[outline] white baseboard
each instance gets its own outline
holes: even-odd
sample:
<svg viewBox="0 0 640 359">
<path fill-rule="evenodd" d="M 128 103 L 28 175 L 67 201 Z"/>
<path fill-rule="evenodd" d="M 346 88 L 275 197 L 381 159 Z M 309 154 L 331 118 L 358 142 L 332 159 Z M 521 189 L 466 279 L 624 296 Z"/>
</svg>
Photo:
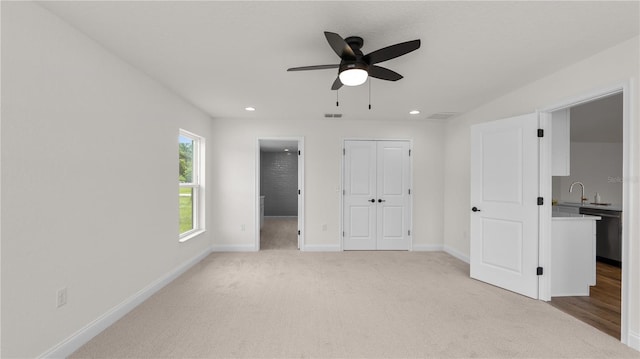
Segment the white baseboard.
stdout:
<svg viewBox="0 0 640 359">
<path fill-rule="evenodd" d="M 314 252 L 337 252 L 341 251 L 340 246 L 341 245 L 322 245 L 306 244 L 303 249 L 303 251 Z"/>
<path fill-rule="evenodd" d="M 471 263 L 470 262 L 469 256 L 451 247 L 445 245 L 443 249 L 444 251 L 445 252 L 458 259 L 467 263 Z"/>
<path fill-rule="evenodd" d="M 640 351 L 640 334 L 629 331 L 627 345 L 632 348 L 638 351 Z"/>
<path fill-rule="evenodd" d="M 70 355 L 93 338 L 132 310 L 151 296 L 185 272 L 193 266 L 198 263 L 211 253 L 211 248 L 206 248 L 204 251 L 171 271 L 162 277 L 151 283 L 136 293 L 97 318 L 52 348 L 40 355 L 39 358 L 65 358 Z"/>
<path fill-rule="evenodd" d="M 255 245 L 253 244 L 214 244 L 212 247 L 212 251 L 215 252 L 249 252 L 256 251 Z"/>
<path fill-rule="evenodd" d="M 412 247 L 412 251 L 443 251 L 443 245 L 433 244 L 413 244 Z"/>
</svg>

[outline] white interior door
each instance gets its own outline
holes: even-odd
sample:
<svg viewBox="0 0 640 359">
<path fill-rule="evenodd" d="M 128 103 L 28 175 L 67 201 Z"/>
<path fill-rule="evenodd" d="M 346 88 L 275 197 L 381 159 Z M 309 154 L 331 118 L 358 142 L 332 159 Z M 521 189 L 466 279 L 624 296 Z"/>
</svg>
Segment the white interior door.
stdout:
<svg viewBox="0 0 640 359">
<path fill-rule="evenodd" d="M 377 141 L 377 148 L 377 250 L 409 250 L 409 183 L 409 143 L 405 141 Z"/>
<path fill-rule="evenodd" d="M 538 298 L 538 208 L 537 201 L 539 190 L 538 136 L 537 138 L 538 115 L 534 113 L 471 126 L 471 186 L 470 271 L 471 277 L 533 298 Z"/>
<path fill-rule="evenodd" d="M 343 250 L 408 250 L 410 242 L 409 232 L 410 222 L 409 187 L 410 182 L 409 153 L 409 143 L 405 141 L 345 141 L 344 191 Z"/>
<path fill-rule="evenodd" d="M 348 250 L 376 250 L 376 210 L 377 206 L 376 185 L 376 143 L 372 141 L 345 141 L 344 203 L 344 238 L 343 249 Z"/>
</svg>

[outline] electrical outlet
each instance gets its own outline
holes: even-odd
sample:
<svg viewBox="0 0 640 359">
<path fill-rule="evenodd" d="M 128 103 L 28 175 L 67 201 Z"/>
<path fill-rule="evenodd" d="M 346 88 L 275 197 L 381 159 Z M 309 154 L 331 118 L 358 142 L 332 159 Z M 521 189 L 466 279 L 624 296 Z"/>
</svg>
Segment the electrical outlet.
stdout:
<svg viewBox="0 0 640 359">
<path fill-rule="evenodd" d="M 57 308 L 59 308 L 67 304 L 67 288 L 65 287 L 60 289 L 57 292 Z"/>
</svg>

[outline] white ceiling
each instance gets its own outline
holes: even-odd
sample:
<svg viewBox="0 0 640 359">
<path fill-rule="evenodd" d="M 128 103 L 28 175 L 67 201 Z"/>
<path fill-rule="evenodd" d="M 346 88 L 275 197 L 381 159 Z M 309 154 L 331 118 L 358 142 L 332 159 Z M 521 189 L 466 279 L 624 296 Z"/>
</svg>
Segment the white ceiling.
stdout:
<svg viewBox="0 0 640 359">
<path fill-rule="evenodd" d="M 151 76 L 179 95 L 216 118 L 322 119 L 325 113 L 342 113 L 345 119 L 378 120 L 424 119 L 436 112 L 465 112 L 501 95 L 639 34 L 639 1 L 623 2 L 598 1 L 584 2 L 462 2 L 458 1 L 370 2 L 217 2 L 151 1 L 129 2 L 115 1 L 93 2 L 68 1 L 39 3 L 118 56 Z M 340 107 L 336 108 L 336 92 L 329 89 L 337 74 L 336 70 L 285 72 L 288 67 L 338 63 L 339 59 L 326 42 L 322 31 L 336 32 L 344 37 L 356 35 L 364 38 L 364 53 L 403 41 L 421 39 L 422 47 L 417 51 L 381 64 L 406 76 L 398 82 L 372 80 L 372 110 L 368 110 L 368 85 L 340 90 Z M 407 113 L 414 109 L 421 110 L 421 115 L 412 116 Z M 255 106 L 257 111 L 245 112 L 246 106 Z"/>
</svg>

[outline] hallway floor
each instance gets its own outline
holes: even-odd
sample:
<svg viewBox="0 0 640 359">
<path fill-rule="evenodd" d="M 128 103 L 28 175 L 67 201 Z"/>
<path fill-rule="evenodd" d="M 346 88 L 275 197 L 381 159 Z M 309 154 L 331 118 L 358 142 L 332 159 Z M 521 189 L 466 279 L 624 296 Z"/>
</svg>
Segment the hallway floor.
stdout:
<svg viewBox="0 0 640 359">
<path fill-rule="evenodd" d="M 265 217 L 263 226 L 260 232 L 260 250 L 297 250 L 298 248 L 297 242 L 298 218 L 296 217 Z"/>
</svg>

